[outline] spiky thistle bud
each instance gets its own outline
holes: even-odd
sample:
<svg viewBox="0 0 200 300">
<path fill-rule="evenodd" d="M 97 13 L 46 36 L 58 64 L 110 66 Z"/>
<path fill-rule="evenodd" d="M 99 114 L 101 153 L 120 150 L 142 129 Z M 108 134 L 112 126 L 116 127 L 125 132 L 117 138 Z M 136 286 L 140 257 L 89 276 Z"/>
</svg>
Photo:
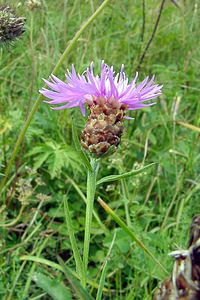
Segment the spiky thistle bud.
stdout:
<svg viewBox="0 0 200 300">
<path fill-rule="evenodd" d="M 2 45 L 11 42 L 23 34 L 24 30 L 24 26 L 25 18 L 19 17 L 17 17 L 12 9 L 8 6 L 1 6 L 0 9 L 0 45 Z"/>
</svg>

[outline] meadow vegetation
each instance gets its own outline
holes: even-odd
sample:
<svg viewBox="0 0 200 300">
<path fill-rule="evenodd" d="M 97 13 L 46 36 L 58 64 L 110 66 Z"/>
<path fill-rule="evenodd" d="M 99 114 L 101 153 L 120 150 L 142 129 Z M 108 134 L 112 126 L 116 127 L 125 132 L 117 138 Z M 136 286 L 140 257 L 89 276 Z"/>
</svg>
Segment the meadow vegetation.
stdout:
<svg viewBox="0 0 200 300">
<path fill-rule="evenodd" d="M 145 245 L 170 273 L 174 261 L 167 255 L 171 251 L 187 247 L 189 225 L 192 217 L 200 212 L 199 194 L 200 184 L 200 103 L 199 99 L 200 83 L 200 9 L 199 2 L 194 0 L 165 1 L 156 33 L 142 63 L 140 59 L 153 31 L 160 7 L 162 1 L 118 0 L 110 1 L 101 13 L 83 33 L 58 70 L 56 75 L 63 80 L 67 68 L 74 64 L 80 74 L 93 60 L 97 74 L 102 60 L 111 65 L 118 71 L 123 63 L 126 73 L 131 80 L 138 69 L 140 82 L 148 75 L 156 74 L 156 82 L 163 85 L 163 94 L 153 107 L 129 113 L 134 120 L 125 120 L 125 132 L 118 150 L 112 155 L 102 159 L 97 180 L 112 174 L 118 175 L 152 163 L 156 163 L 137 175 L 98 185 L 95 198 L 95 213 L 92 223 L 87 291 L 95 300 L 101 274 L 106 262 L 105 281 L 102 299 L 130 300 L 151 299 L 154 290 L 167 275 L 130 237 L 99 204 L 96 198 L 101 197 Z M 79 135 L 85 124 L 85 119 L 78 109 L 70 109 L 54 112 L 42 101 L 29 126 L 1 193 L 0 220 L 0 300 L 69 299 L 79 299 L 64 273 L 59 270 L 58 254 L 75 275 L 76 269 L 66 221 L 63 200 L 67 200 L 79 251 L 83 249 L 85 214 L 86 174 L 74 145 L 72 130 L 72 118 Z M 24 123 L 38 96 L 38 90 L 44 85 L 41 78 L 48 78 L 62 53 L 81 25 L 98 7 L 102 2 L 97 0 L 43 0 L 40 7 L 30 10 L 24 1 L 10 0 L 8 4 L 13 5 L 18 14 L 26 17 L 26 30 L 22 37 L 13 44 L 1 46 L 0 51 L 1 66 L 0 71 L 1 93 L 0 108 L 0 179 L 2 180 L 17 138 Z M 51 290 L 48 294 L 49 286 L 55 286 L 55 296 Z M 58 290 L 66 292 L 66 297 L 59 296 Z M 35 262 L 24 258 L 36 257 Z"/>
</svg>

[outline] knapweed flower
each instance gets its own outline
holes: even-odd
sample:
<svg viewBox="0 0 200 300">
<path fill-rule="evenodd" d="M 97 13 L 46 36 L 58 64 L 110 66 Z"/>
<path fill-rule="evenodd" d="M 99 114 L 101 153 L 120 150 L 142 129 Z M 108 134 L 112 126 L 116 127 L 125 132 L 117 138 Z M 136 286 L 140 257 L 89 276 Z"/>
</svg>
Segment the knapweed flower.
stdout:
<svg viewBox="0 0 200 300">
<path fill-rule="evenodd" d="M 39 92 L 51 100 L 46 102 L 52 105 L 61 105 L 51 109 L 58 110 L 79 106 L 83 115 L 85 115 L 85 102 L 89 109 L 90 113 L 81 136 L 81 143 L 84 148 L 99 156 L 107 152 L 111 146 L 117 147 L 120 141 L 121 136 L 123 132 L 123 121 L 127 110 L 136 110 L 153 105 L 156 102 L 146 103 L 146 102 L 155 98 L 160 95 L 162 86 L 154 84 L 154 76 L 150 80 L 147 76 L 138 86 L 136 83 L 138 73 L 130 84 L 124 72 L 124 66 L 122 65 L 120 72 L 116 74 L 112 68 L 102 62 L 100 76 L 94 75 L 93 68 L 93 64 L 81 75 L 76 73 L 74 66 L 72 66 L 72 73 L 68 69 L 66 74 L 67 84 L 53 75 L 50 78 L 51 81 L 44 80 L 50 90 L 44 88 Z"/>
<path fill-rule="evenodd" d="M 12 9 L 8 6 L 0 6 L 0 45 L 2 45 L 11 42 L 20 36 L 24 31 L 24 24 L 25 18 L 19 17 L 17 17 Z"/>
</svg>

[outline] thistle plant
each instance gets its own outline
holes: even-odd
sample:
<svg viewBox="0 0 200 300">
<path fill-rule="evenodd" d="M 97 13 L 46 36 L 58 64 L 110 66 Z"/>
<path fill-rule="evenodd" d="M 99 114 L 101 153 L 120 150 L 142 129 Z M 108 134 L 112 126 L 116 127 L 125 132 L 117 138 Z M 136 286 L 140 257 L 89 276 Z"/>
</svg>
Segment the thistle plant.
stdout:
<svg viewBox="0 0 200 300">
<path fill-rule="evenodd" d="M 100 76 L 95 76 L 93 70 L 93 64 L 81 75 L 77 74 L 74 67 L 72 65 L 72 73 L 68 70 L 66 75 L 67 83 L 62 81 L 53 75 L 50 78 L 51 81 L 44 80 L 47 85 L 51 90 L 44 88 L 40 91 L 43 95 L 50 99 L 47 103 L 54 105 L 59 104 L 59 106 L 51 108 L 55 110 L 60 110 L 79 106 L 83 115 L 86 115 L 84 103 L 87 104 L 90 114 L 81 135 L 81 143 L 84 148 L 98 157 L 107 152 L 111 146 L 117 147 L 119 145 L 121 136 L 123 132 L 123 120 L 128 117 L 126 114 L 128 110 L 136 110 L 153 105 L 155 102 L 146 104 L 146 102 L 155 98 L 160 95 L 162 86 L 154 84 L 154 75 L 150 81 L 147 76 L 138 86 L 136 83 L 138 75 L 137 73 L 130 85 L 124 71 L 124 66 L 122 65 L 120 72 L 115 75 L 113 68 L 102 62 Z"/>
<path fill-rule="evenodd" d="M 15 40 L 22 35 L 25 30 L 24 27 L 25 18 L 16 16 L 15 12 L 9 7 L 11 6 L 0 6 L 0 45 L 6 44 L 11 42 Z"/>
<path fill-rule="evenodd" d="M 124 128 L 124 118 L 131 118 L 126 114 L 130 110 L 138 110 L 155 104 L 155 102 L 146 102 L 160 96 L 162 87 L 154 83 L 154 75 L 149 81 L 149 77 L 145 78 L 140 84 L 136 84 L 138 73 L 135 78 L 129 83 L 124 71 L 123 64 L 120 71 L 116 75 L 113 68 L 102 62 L 100 76 L 94 75 L 93 64 L 81 75 L 76 73 L 74 66 L 72 66 L 72 71 L 67 70 L 66 78 L 67 82 L 65 83 L 55 76 L 51 75 L 50 80 L 43 80 L 50 89 L 44 88 L 39 92 L 51 101 L 44 101 L 49 104 L 53 105 L 52 110 L 61 110 L 75 107 L 79 107 L 83 115 L 86 116 L 86 105 L 89 111 L 89 115 L 81 135 L 80 139 L 82 147 L 86 150 L 90 158 L 90 168 L 88 168 L 87 183 L 87 194 L 86 209 L 85 230 L 83 260 L 83 267 L 80 263 L 80 256 L 77 252 L 77 247 L 74 246 L 74 237 L 72 233 L 71 237 L 72 245 L 76 262 L 78 263 L 77 270 L 79 273 L 83 286 L 85 286 L 88 266 L 89 248 L 94 198 L 95 196 L 96 182 L 99 166 L 100 158 L 109 153 L 111 149 L 115 150 L 119 144 Z M 143 244 L 137 241 L 142 248 L 145 248 Z"/>
</svg>

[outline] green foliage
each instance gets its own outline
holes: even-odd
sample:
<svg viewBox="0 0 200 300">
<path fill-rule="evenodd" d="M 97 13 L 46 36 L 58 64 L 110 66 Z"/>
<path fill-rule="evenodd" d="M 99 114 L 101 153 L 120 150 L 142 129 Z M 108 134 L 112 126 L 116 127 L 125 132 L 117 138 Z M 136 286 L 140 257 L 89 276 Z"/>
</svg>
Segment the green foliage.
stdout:
<svg viewBox="0 0 200 300">
<path fill-rule="evenodd" d="M 170 1 L 166 1 L 157 32 L 139 72 L 139 81 L 149 74 L 156 74 L 156 82 L 163 85 L 163 94 L 157 105 L 141 111 L 129 112 L 135 120 L 125 120 L 126 130 L 119 148 L 114 154 L 102 160 L 99 173 L 96 199 L 99 195 L 126 225 L 133 230 L 135 234 L 164 266 L 170 273 L 173 262 L 168 253 L 179 248 L 186 248 L 189 226 L 192 216 L 199 213 L 200 165 L 200 153 L 199 132 L 183 125 L 181 122 L 200 128 L 199 78 L 200 18 L 199 6 L 194 5 L 199 1 L 179 0 L 179 9 Z M 6 202 L 8 207 L 0 206 L 1 217 L 0 223 L 8 224 L 17 219 L 22 204 L 26 205 L 18 221 L 14 225 L 0 228 L 0 298 L 7 300 L 23 300 L 24 289 L 29 300 L 39 299 L 48 300 L 50 296 L 32 281 L 33 273 L 48 275 L 47 280 L 69 283 L 61 269 L 35 261 L 20 261 L 20 256 L 25 255 L 40 256 L 56 263 L 56 255 L 61 256 L 67 266 L 75 272 L 75 264 L 67 227 L 64 223 L 63 195 L 67 195 L 70 214 L 74 233 L 77 239 L 78 249 L 83 249 L 85 215 L 86 171 L 79 150 L 76 146 L 72 124 L 72 118 L 79 136 L 86 120 L 76 108 L 60 111 L 51 111 L 47 103 L 41 103 L 29 127 L 1 197 L 2 203 Z M 42 78 L 48 78 L 61 54 L 80 26 L 94 11 L 101 1 L 96 0 L 84 1 L 43 1 L 41 6 L 30 11 L 24 1 L 9 0 L 9 4 L 17 8 L 19 15 L 26 16 L 26 31 L 13 47 L 5 47 L 0 50 L 1 67 L 0 71 L 1 89 L 0 112 L 0 179 L 2 179 L 18 135 L 43 83 Z M 138 0 L 112 1 L 98 18 L 81 36 L 56 75 L 63 79 L 67 68 L 71 68 L 72 62 L 80 74 L 93 60 L 97 74 L 102 60 L 118 69 L 124 63 L 126 74 L 130 79 L 134 77 L 139 59 L 153 30 L 159 7 L 160 1 L 146 0 L 145 29 L 143 42 L 141 36 L 143 22 L 142 1 Z M 156 266 L 102 208 L 95 200 L 95 217 L 92 222 L 92 237 L 90 250 L 87 292 L 95 299 L 104 265 L 115 230 L 116 238 L 106 269 L 102 300 L 147 300 L 152 298 L 152 292 L 165 277 L 161 269 Z M 138 170 L 156 161 L 156 165 L 131 176 L 133 170 Z"/>
<path fill-rule="evenodd" d="M 101 184 L 105 182 L 110 182 L 120 180 L 133 176 L 137 175 L 141 173 L 150 167 L 152 167 L 154 164 L 155 163 L 151 164 L 139 169 L 130 171 L 126 173 L 118 175 L 113 175 L 107 176 L 103 178 L 102 178 L 96 183 L 98 184 L 96 185 Z"/>
<path fill-rule="evenodd" d="M 81 300 L 91 300 L 93 299 L 87 291 L 87 290 L 84 289 L 79 282 L 75 277 L 69 268 L 65 265 L 63 260 L 59 257 L 58 258 L 59 264 L 60 264 L 64 272 L 66 277 L 72 286 L 76 294 L 79 298 Z"/>
<path fill-rule="evenodd" d="M 36 170 L 45 164 L 47 168 L 52 179 L 56 178 L 54 177 L 59 177 L 63 168 L 69 168 L 76 169 L 80 170 L 80 163 L 78 155 L 75 152 L 73 148 L 65 144 L 59 144 L 52 140 L 44 141 L 44 142 L 45 143 L 36 145 L 27 155 L 28 156 L 34 156 L 34 162 L 33 166 L 35 170 Z"/>
<path fill-rule="evenodd" d="M 54 279 L 51 279 L 47 276 L 41 273 L 35 273 L 33 276 L 33 280 L 36 284 L 37 286 L 41 288 L 54 300 L 71 300 L 72 298 L 68 288 L 58 281 Z"/>
</svg>

